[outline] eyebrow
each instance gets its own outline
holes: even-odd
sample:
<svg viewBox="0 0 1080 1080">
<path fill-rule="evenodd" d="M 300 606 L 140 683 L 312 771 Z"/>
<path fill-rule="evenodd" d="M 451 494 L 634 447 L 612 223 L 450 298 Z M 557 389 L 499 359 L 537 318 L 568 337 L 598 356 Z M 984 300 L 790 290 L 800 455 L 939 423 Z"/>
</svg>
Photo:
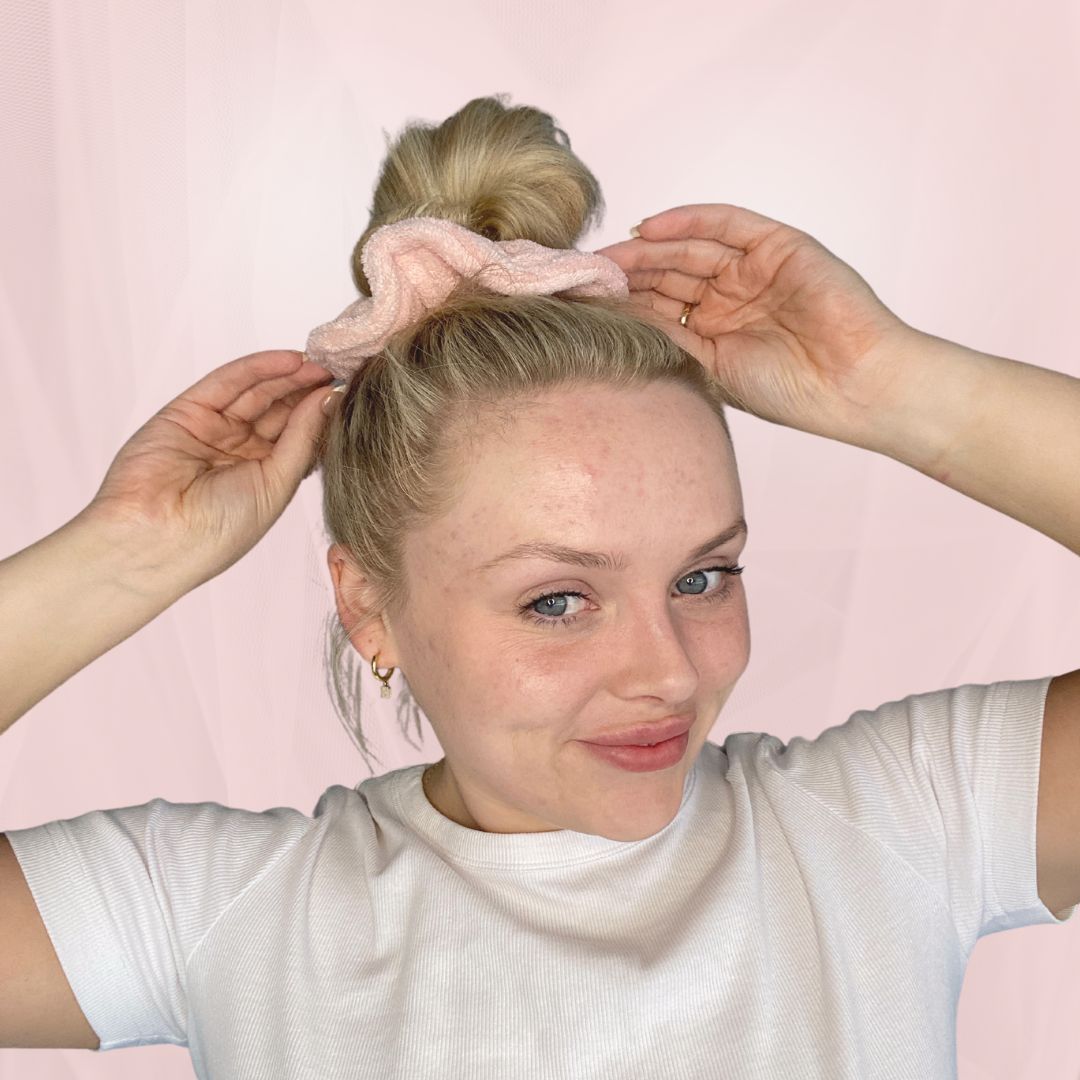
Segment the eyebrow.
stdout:
<svg viewBox="0 0 1080 1080">
<path fill-rule="evenodd" d="M 508 561 L 532 558 L 537 558 L 576 565 L 588 568 L 613 571 L 625 569 L 625 563 L 610 553 L 583 551 L 561 545 L 539 541 L 529 541 L 521 544 L 477 567 L 478 572 L 484 573 Z M 747 522 L 741 517 L 731 525 L 690 552 L 687 561 L 693 561 L 741 533 L 748 536 Z"/>
</svg>

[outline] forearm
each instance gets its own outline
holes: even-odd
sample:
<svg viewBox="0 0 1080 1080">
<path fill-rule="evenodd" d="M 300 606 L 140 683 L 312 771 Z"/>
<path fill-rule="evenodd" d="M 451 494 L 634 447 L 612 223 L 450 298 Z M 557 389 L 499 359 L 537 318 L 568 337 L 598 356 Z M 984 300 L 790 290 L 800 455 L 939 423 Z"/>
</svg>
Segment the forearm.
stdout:
<svg viewBox="0 0 1080 1080">
<path fill-rule="evenodd" d="M 901 362 L 909 377 L 897 381 L 891 404 L 874 417 L 856 443 L 885 454 L 1033 528 L 1080 555 L 1080 380 L 1063 373 L 980 352 L 922 332 L 912 335 Z"/>
<path fill-rule="evenodd" d="M 0 734 L 25 712 L 79 670 L 145 625 L 182 595 L 183 589 L 168 589 L 162 577 L 147 566 L 147 555 L 126 541 L 124 529 L 90 519 L 84 512 L 57 530 L 23 550 L 0 562 Z"/>
</svg>

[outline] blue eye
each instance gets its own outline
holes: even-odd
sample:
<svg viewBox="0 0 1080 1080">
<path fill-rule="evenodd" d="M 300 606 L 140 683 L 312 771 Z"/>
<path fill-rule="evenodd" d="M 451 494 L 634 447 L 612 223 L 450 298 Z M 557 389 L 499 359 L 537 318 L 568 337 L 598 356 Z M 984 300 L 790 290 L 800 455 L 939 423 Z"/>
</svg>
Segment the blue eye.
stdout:
<svg viewBox="0 0 1080 1080">
<path fill-rule="evenodd" d="M 587 599 L 586 593 L 571 591 L 544 594 L 528 601 L 519 608 L 519 614 L 528 621 L 544 627 L 568 626 L 579 618 L 579 614 L 565 615 L 565 598 L 572 597 Z M 694 571 L 680 578 L 679 583 L 695 581 L 701 575 L 712 573 L 723 573 L 724 581 L 723 586 L 706 594 L 707 582 L 692 595 L 703 595 L 706 602 L 725 599 L 732 591 L 732 578 L 742 573 L 745 567 L 733 564 L 715 566 Z M 540 604 L 540 611 L 534 610 Z"/>
</svg>

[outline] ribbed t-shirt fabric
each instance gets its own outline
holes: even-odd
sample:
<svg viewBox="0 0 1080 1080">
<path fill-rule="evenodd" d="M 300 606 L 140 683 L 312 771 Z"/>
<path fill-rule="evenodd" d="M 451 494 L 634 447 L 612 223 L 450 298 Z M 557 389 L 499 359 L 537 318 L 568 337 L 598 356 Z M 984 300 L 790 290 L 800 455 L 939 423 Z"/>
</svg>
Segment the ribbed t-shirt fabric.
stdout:
<svg viewBox="0 0 1080 1080">
<path fill-rule="evenodd" d="M 210 803 L 174 803 L 158 798 L 139 806 L 96 811 L 7 833 L 76 997 L 105 1050 L 156 1043 L 184 1045 L 203 1080 L 582 1078 L 612 1080 L 662 1078 L 932 1080 L 956 1077 L 956 1011 L 967 961 L 980 936 L 1029 925 L 1066 922 L 1076 907 L 1052 914 L 1036 892 L 1036 819 L 1041 733 L 1049 677 L 936 690 L 862 710 L 810 740 L 743 731 L 704 745 L 686 781 L 680 812 L 663 830 L 645 840 L 624 842 L 572 831 L 500 835 L 468 829 L 439 814 L 422 791 L 423 763 L 323 792 L 311 816 L 284 806 L 257 812 Z"/>
</svg>

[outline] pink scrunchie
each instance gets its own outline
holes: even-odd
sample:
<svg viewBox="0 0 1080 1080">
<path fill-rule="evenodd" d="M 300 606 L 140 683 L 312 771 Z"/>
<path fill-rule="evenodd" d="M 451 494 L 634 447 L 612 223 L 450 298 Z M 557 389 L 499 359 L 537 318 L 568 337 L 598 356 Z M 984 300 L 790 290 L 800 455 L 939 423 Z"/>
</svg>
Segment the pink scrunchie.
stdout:
<svg viewBox="0 0 1080 1080">
<path fill-rule="evenodd" d="M 605 256 L 573 249 L 553 249 L 525 239 L 494 241 L 444 218 L 414 217 L 377 228 L 361 251 L 361 263 L 373 293 L 350 304 L 336 319 L 311 331 L 305 351 L 307 358 L 346 380 L 360 368 L 367 357 L 377 354 L 395 332 L 420 320 L 441 304 L 463 277 L 475 278 L 487 289 L 505 295 L 566 293 L 571 296 L 629 295 L 628 279 L 619 265 Z"/>
</svg>

